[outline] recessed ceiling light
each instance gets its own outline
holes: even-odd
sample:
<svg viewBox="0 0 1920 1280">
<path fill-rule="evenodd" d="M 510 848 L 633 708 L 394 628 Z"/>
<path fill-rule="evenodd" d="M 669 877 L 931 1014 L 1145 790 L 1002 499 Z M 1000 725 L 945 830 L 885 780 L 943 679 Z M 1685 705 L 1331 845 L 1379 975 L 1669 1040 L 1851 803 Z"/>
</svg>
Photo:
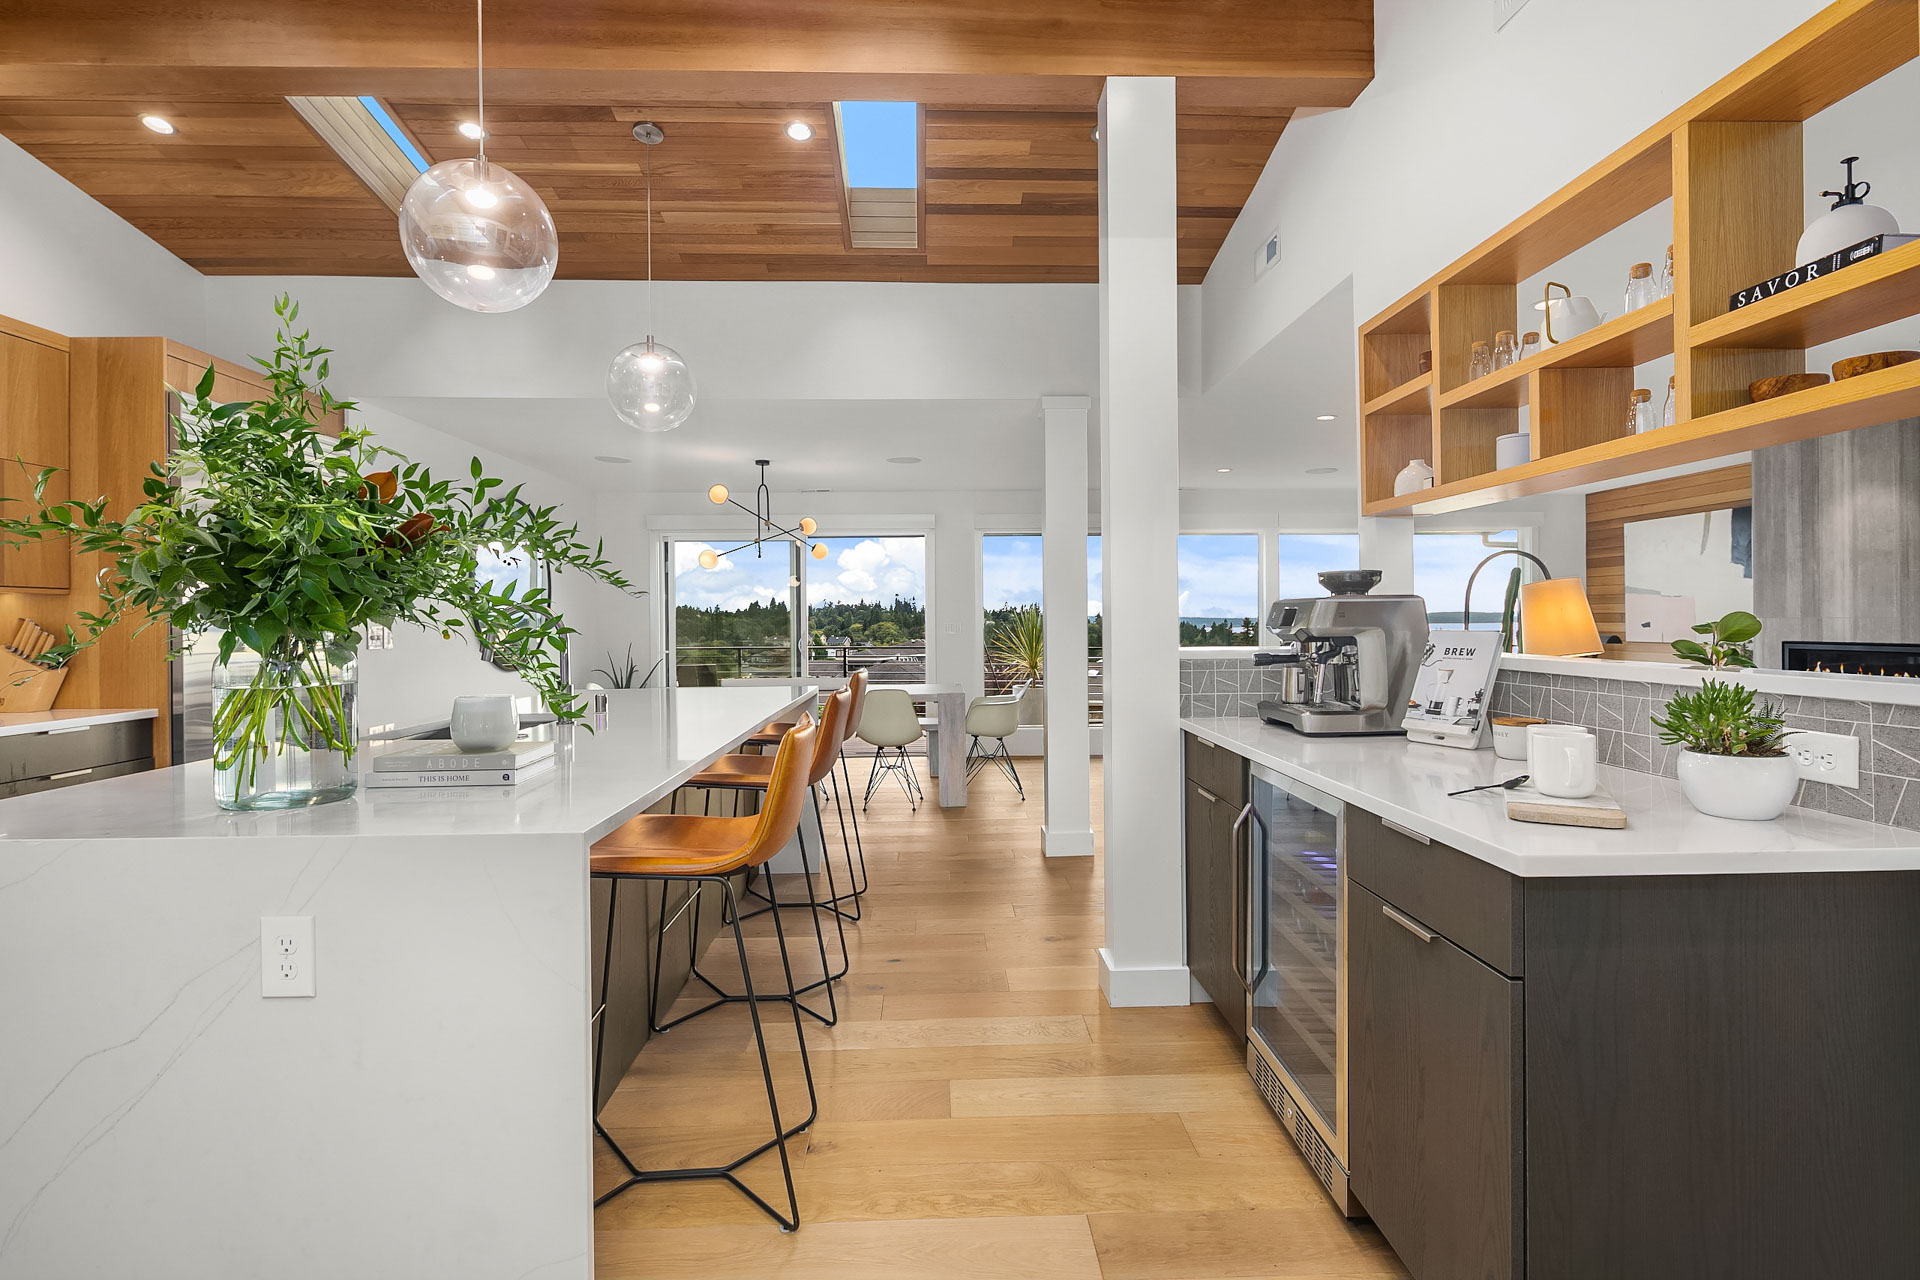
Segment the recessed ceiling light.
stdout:
<svg viewBox="0 0 1920 1280">
<path fill-rule="evenodd" d="M 148 129 L 158 134 L 165 135 L 172 135 L 176 133 L 176 128 L 171 122 L 162 117 L 152 114 L 145 114 L 140 117 L 140 122 Z"/>
<path fill-rule="evenodd" d="M 813 127 L 807 122 L 803 120 L 794 120 L 787 123 L 784 131 L 789 138 L 795 141 L 802 142 L 810 140 L 814 134 Z"/>
<path fill-rule="evenodd" d="M 1221 467 L 1216 469 L 1217 473 L 1224 474 L 1231 473 L 1232 468 L 1226 467 Z"/>
<path fill-rule="evenodd" d="M 474 121 L 463 121 L 457 126 L 458 132 L 469 140 L 478 141 L 488 137 L 488 132 L 480 124 Z"/>
<path fill-rule="evenodd" d="M 614 455 L 594 455 L 594 460 L 598 462 L 610 464 L 626 464 L 631 462 L 631 458 Z"/>
<path fill-rule="evenodd" d="M 922 459 L 916 456 L 895 456 L 886 458 L 887 462 L 899 465 L 909 465 L 921 463 Z"/>
<path fill-rule="evenodd" d="M 1328 467 L 1318 467 L 1306 469 L 1305 474 L 1314 475 L 1318 475 L 1335 474 L 1340 470 L 1336 467 L 1326 466 Z"/>
<path fill-rule="evenodd" d="M 1330 414 L 1326 414 L 1322 415 L 1318 415 L 1316 419 L 1318 421 L 1332 421 L 1336 420 L 1336 415 Z"/>
</svg>

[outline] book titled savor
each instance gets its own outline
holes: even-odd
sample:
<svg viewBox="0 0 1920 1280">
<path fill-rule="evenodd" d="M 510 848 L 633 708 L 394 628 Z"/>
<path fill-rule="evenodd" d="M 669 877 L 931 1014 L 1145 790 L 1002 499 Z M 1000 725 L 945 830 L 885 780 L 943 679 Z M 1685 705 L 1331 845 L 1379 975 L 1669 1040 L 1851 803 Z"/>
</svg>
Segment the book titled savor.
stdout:
<svg viewBox="0 0 1920 1280">
<path fill-rule="evenodd" d="M 363 782 L 370 788 L 512 786 L 551 770 L 555 765 L 554 742 L 519 742 L 501 751 L 469 752 L 449 741 L 409 743 L 374 757 Z"/>
</svg>

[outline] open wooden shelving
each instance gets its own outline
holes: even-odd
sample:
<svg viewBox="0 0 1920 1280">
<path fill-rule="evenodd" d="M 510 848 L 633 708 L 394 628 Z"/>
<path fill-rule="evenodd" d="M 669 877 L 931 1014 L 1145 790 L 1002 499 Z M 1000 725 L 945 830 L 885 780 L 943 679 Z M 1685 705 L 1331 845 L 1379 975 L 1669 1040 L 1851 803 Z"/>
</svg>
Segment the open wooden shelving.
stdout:
<svg viewBox="0 0 1920 1280">
<path fill-rule="evenodd" d="M 1495 502 L 1637 476 L 1650 471 L 1717 458 L 1792 441 L 1920 415 L 1920 363 L 1909 363 L 1839 382 L 1681 422 L 1649 432 L 1556 453 L 1516 467 L 1475 475 L 1412 494 L 1369 502 L 1362 508 L 1365 515 L 1441 514 Z"/>
<path fill-rule="evenodd" d="M 1395 415 L 1429 412 L 1432 381 L 1431 372 L 1418 375 L 1368 402 L 1362 410 L 1365 415 Z"/>
<path fill-rule="evenodd" d="M 1442 410 L 1459 406 L 1514 407 L 1530 403 L 1529 381 L 1536 372 L 1549 369 L 1632 367 L 1673 353 L 1672 299 L 1665 298 L 1599 325 L 1593 330 L 1442 394 L 1437 401 Z"/>
<path fill-rule="evenodd" d="M 1920 243 L 1906 245 L 1740 310 L 1726 310 L 1733 291 L 1792 268 L 1803 216 L 1802 121 L 1920 55 L 1920 6 L 1912 0 L 1838 0 L 1360 327 L 1362 510 L 1366 516 L 1432 514 L 1603 482 L 1920 413 L 1920 366 L 1904 366 L 1754 405 L 1746 388 L 1759 378 L 1805 371 L 1805 349 L 1920 313 Z M 1669 198 L 1674 207 L 1675 294 L 1483 378 L 1466 379 L 1472 343 L 1516 325 L 1518 284 Z M 1627 430 L 1627 406 L 1635 366 L 1672 354 L 1678 422 L 1640 435 Z M 1520 467 L 1494 469 L 1494 439 L 1518 429 L 1521 406 L 1528 410 L 1534 457 Z M 1396 498 L 1392 479 L 1416 457 L 1436 467 L 1436 487 Z M 1421 354 L 1430 353 L 1432 373 L 1416 375 Z"/>
<path fill-rule="evenodd" d="M 1694 326 L 1688 344 L 1695 350 L 1731 348 L 1806 349 L 1920 313 L 1920 240 Z"/>
</svg>

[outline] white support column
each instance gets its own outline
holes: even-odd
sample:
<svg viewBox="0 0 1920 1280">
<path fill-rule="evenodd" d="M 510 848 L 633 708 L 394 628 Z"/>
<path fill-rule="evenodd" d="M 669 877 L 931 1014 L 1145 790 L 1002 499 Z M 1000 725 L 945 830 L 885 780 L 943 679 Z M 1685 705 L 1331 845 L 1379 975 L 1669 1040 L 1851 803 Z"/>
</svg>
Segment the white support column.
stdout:
<svg viewBox="0 0 1920 1280">
<path fill-rule="evenodd" d="M 1178 725 L 1178 314 L 1174 80 L 1168 76 L 1108 78 L 1100 105 L 1100 402 L 1105 666 L 1104 771 L 1106 946 L 1101 949 L 1101 986 L 1112 1006 L 1185 1005 L 1191 998 L 1185 958 L 1181 740 Z"/>
<path fill-rule="evenodd" d="M 1047 856 L 1091 856 L 1094 851 L 1091 817 L 1087 611 L 1088 421 L 1092 400 L 1086 396 L 1048 396 L 1041 399 L 1044 436 L 1043 609 L 1045 640 L 1045 725 L 1043 850 Z"/>
</svg>

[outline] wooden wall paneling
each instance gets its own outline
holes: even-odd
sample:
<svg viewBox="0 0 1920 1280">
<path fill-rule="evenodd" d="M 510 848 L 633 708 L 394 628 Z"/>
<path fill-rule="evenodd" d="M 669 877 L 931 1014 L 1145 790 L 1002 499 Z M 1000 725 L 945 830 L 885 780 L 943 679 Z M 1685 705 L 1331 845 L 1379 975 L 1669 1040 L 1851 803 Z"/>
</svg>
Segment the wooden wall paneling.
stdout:
<svg viewBox="0 0 1920 1280">
<path fill-rule="evenodd" d="M 272 393 L 262 370 L 215 357 L 178 343 L 166 342 L 165 379 L 159 393 L 162 397 L 168 388 L 190 396 L 210 363 L 216 370 L 211 395 L 216 403 L 263 400 Z M 321 417 L 317 424 L 320 433 L 337 438 L 344 427 L 344 411 L 336 410 Z"/>
<path fill-rule="evenodd" d="M 72 482 L 76 493 L 110 497 L 110 513 L 123 516 L 139 500 L 149 464 L 165 455 L 167 438 L 165 388 L 168 343 L 158 338 L 72 339 L 70 356 Z M 60 697 L 61 706 L 155 708 L 159 712 L 153 728 L 155 768 L 171 764 L 171 688 L 167 627 L 160 623 L 139 631 L 131 621 L 111 629 L 96 645 L 77 656 Z M 92 585 L 107 559 L 102 556 L 76 556 L 69 608 L 97 610 L 98 596 Z"/>
<path fill-rule="evenodd" d="M 1696 122 L 1682 125 L 1675 136 L 1675 333 L 1686 336 L 1693 325 L 1726 314 L 1732 292 L 1795 266 L 1794 249 L 1804 226 L 1801 125 L 1797 122 Z M 1676 396 L 1687 417 L 1699 417 L 1752 402 L 1747 387 L 1760 378 L 1804 371 L 1804 351 L 1720 349 L 1697 351 L 1677 343 Z"/>
<path fill-rule="evenodd" d="M 1633 368 L 1547 368 L 1534 372 L 1530 414 L 1533 457 L 1545 457 L 1632 434 L 1627 425 L 1627 412 L 1634 381 Z M 1663 403 L 1664 388 L 1653 398 L 1656 405 Z"/>
<path fill-rule="evenodd" d="M 1752 466 L 1743 464 L 1589 494 L 1586 498 L 1586 590 L 1601 635 L 1626 636 L 1625 595 L 1625 525 L 1636 521 L 1721 510 L 1753 503 Z M 1667 645 L 1625 646 L 1653 651 L 1649 656 L 1668 657 Z M 1608 645 L 1610 656 L 1627 656 L 1620 645 Z"/>
</svg>

